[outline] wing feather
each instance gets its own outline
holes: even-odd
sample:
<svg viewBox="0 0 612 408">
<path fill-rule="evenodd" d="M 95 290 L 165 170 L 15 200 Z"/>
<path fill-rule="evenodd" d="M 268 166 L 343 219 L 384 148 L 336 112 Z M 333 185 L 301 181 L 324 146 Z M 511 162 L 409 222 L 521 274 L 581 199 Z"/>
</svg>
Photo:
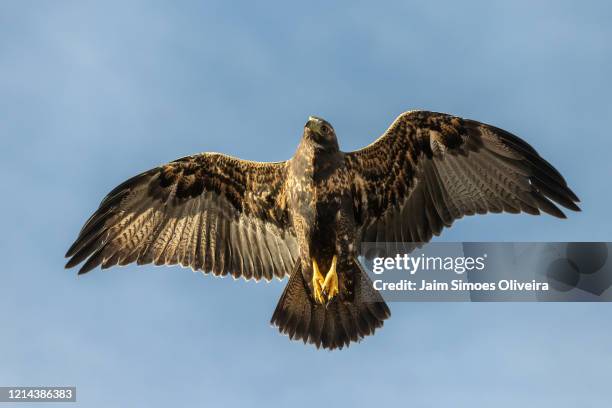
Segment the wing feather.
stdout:
<svg viewBox="0 0 612 408">
<path fill-rule="evenodd" d="M 216 153 L 205 153 L 186 157 L 142 173 L 120 184 L 103 199 L 97 211 L 87 220 L 77 238 L 66 254 L 69 259 L 65 267 L 73 267 L 84 262 L 78 273 L 85 273 L 99 266 L 106 268 L 130 263 L 164 265 L 178 264 L 218 276 L 230 274 L 235 278 L 262 279 L 282 278 L 292 270 L 296 260 L 296 238 L 288 220 L 284 192 L 286 163 L 261 163 L 244 161 Z"/>
<path fill-rule="evenodd" d="M 542 211 L 560 218 L 566 217 L 557 205 L 579 212 L 578 199 L 559 172 L 545 160 L 526 142 L 506 131 L 489 125 L 440 113 L 421 111 L 411 111 L 400 115 L 380 138 L 366 148 L 345 154 L 345 162 L 353 176 L 354 211 L 361 241 L 380 242 L 391 239 L 406 242 L 426 242 L 457 220 L 467 215 L 503 212 L 538 214 Z"/>
</svg>

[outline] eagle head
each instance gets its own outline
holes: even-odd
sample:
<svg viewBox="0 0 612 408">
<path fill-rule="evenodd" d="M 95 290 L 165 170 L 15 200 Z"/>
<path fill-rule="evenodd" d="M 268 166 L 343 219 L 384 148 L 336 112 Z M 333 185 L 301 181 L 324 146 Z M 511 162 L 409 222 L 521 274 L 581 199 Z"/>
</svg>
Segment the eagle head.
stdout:
<svg viewBox="0 0 612 408">
<path fill-rule="evenodd" d="M 324 119 L 314 116 L 309 116 L 308 120 L 305 125 L 303 137 L 307 140 L 313 143 L 319 147 L 326 148 L 338 149 L 338 144 L 335 132 L 331 124 Z"/>
</svg>

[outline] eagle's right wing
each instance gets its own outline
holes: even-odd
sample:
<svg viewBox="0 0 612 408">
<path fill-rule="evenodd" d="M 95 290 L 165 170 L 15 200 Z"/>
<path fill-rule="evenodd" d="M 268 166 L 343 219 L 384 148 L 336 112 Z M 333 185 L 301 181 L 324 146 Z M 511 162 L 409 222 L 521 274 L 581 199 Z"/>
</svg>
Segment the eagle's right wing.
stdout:
<svg viewBox="0 0 612 408">
<path fill-rule="evenodd" d="M 281 278 L 292 271 L 296 260 L 297 242 L 289 222 L 285 194 L 286 162 L 264 163 L 246 161 L 215 153 L 204 153 L 183 158 L 145 172 L 126 181 L 110 192 L 83 227 L 78 237 L 66 254 L 70 259 L 65 267 L 69 268 L 85 261 L 78 274 L 85 273 L 100 265 L 104 268 L 131 263 L 165 265 L 178 264 L 218 275 L 270 280 L 274 276 Z"/>
<path fill-rule="evenodd" d="M 578 211 L 577 198 L 558 171 L 544 159 L 526 142 L 504 130 L 478 122 L 445 114 L 425 111 L 411 111 L 400 115 L 380 138 L 368 147 L 345 155 L 346 164 L 353 176 L 352 192 L 354 200 L 354 210 L 361 242 L 426 242 L 452 224 L 454 220 L 467 215 L 501 212 L 538 214 L 542 211 L 558 217 L 564 217 L 563 213 L 554 203 L 558 203 L 567 208 Z"/>
</svg>

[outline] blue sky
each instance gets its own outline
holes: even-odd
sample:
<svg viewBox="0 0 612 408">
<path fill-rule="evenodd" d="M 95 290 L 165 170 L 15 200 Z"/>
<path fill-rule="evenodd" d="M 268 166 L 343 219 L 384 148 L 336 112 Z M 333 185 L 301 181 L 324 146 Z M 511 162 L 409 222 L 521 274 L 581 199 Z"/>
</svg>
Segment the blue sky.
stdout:
<svg viewBox="0 0 612 408">
<path fill-rule="evenodd" d="M 277 281 L 266 284 L 205 277 L 180 268 L 129 267 L 93 272 L 80 278 L 63 269 L 63 254 L 88 216 L 111 187 L 142 170 L 198 151 L 219 151 L 258 161 L 289 159 L 295 149 L 308 114 L 323 116 L 335 125 L 343 150 L 354 150 L 372 141 L 404 110 L 419 108 L 448 112 L 498 125 L 523 137 L 559 169 L 582 200 L 583 212 L 562 221 L 549 217 L 498 215 L 463 219 L 439 238 L 448 241 L 610 241 L 610 204 L 612 88 L 612 3 L 605 1 L 512 1 L 342 2 L 167 2 L 143 1 L 65 2 L 5 1 L 0 3 L 0 115 L 3 230 L 0 247 L 3 263 L 0 288 L 0 385 L 77 385 L 79 406 L 280 406 L 409 404 L 416 407 L 528 406 L 551 407 L 600 406 L 608 401 L 611 358 L 610 304 L 391 304 L 393 317 L 377 335 L 340 352 L 319 351 L 281 336 L 267 324 L 284 284 Z"/>
</svg>

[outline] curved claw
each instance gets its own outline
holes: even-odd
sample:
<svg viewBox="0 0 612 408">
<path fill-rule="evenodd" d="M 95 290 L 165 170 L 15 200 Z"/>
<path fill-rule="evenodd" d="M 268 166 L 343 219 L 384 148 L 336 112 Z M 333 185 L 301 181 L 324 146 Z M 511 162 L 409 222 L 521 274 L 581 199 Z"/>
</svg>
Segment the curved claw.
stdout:
<svg viewBox="0 0 612 408">
<path fill-rule="evenodd" d="M 313 270 L 312 284 L 313 292 L 313 296 L 316 302 L 320 304 L 323 304 L 325 300 L 323 292 L 323 286 L 325 281 L 323 277 L 320 272 L 316 259 L 312 258 Z"/>
<path fill-rule="evenodd" d="M 337 258 L 334 254 L 330 268 L 325 277 L 321 274 L 316 260 L 312 258 L 313 269 L 312 284 L 314 300 L 319 304 L 327 304 L 339 293 L 338 284 L 338 276 L 336 271 L 337 263 Z"/>
<path fill-rule="evenodd" d="M 337 257 L 334 255 L 330 269 L 327 274 L 324 281 L 323 286 L 323 294 L 326 296 L 328 304 L 339 292 L 338 285 L 338 278 L 336 270 L 337 261 Z"/>
</svg>

